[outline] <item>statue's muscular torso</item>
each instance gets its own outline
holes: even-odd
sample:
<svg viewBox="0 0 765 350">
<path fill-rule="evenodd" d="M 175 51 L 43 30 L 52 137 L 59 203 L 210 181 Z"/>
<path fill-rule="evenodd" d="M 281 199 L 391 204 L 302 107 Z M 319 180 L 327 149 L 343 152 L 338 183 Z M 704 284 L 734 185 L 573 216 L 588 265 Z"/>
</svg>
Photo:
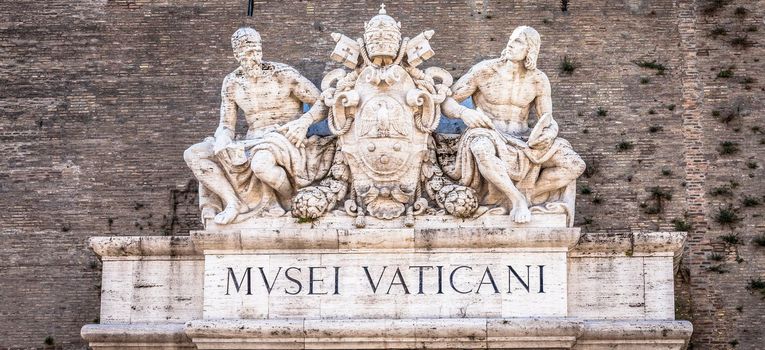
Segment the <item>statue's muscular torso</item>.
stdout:
<svg viewBox="0 0 765 350">
<path fill-rule="evenodd" d="M 223 87 L 222 119 L 221 123 L 231 127 L 236 124 L 236 107 L 243 110 L 248 127 L 248 138 L 257 135 L 259 130 L 272 129 L 268 127 L 285 124 L 294 120 L 302 114 L 302 103 L 314 103 L 318 98 L 320 93 L 314 85 L 295 70 L 289 66 L 276 63 L 264 64 L 264 70 L 260 76 L 253 77 L 245 73 L 241 67 L 229 74 L 224 80 Z"/>
<path fill-rule="evenodd" d="M 530 108 L 534 105 L 536 98 L 544 96 L 545 84 L 549 87 L 549 82 L 545 74 L 538 70 L 529 71 L 523 76 L 513 72 L 505 66 L 513 63 L 503 62 L 497 59 L 481 62 L 456 83 L 454 89 L 456 98 L 465 93 L 470 93 L 476 106 L 492 119 L 498 130 L 504 133 L 520 136 L 528 133 L 528 117 Z M 550 111 L 540 111 L 545 113 Z"/>
</svg>

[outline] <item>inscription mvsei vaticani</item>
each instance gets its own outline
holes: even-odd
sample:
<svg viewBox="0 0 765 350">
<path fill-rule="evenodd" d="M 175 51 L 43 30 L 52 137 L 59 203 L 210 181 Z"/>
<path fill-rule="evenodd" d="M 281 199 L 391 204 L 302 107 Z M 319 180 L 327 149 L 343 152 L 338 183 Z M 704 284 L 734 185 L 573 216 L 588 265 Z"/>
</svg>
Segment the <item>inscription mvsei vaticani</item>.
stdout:
<svg viewBox="0 0 765 350">
<path fill-rule="evenodd" d="M 429 265 L 394 266 L 290 266 L 266 267 L 260 266 L 226 267 L 226 286 L 225 295 L 238 294 L 252 295 L 255 287 L 270 294 L 297 295 L 341 295 L 348 292 L 347 288 L 351 288 L 353 294 L 449 294 L 545 293 L 545 265 L 506 265 L 502 266 L 474 265 Z"/>
</svg>

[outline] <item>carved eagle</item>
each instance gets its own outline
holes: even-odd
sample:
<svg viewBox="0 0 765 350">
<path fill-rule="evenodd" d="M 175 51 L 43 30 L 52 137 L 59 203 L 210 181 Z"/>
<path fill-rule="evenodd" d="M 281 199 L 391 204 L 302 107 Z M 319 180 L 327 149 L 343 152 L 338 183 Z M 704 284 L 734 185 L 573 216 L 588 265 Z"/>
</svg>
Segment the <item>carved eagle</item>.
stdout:
<svg viewBox="0 0 765 350">
<path fill-rule="evenodd" d="M 376 130 L 374 137 L 390 137 L 392 128 L 399 136 L 406 136 L 411 126 L 402 116 L 394 115 L 395 111 L 390 109 L 386 101 L 382 100 L 377 100 L 370 108 L 367 112 L 363 114 L 360 127 L 361 129 L 361 136 L 367 135 Z"/>
</svg>

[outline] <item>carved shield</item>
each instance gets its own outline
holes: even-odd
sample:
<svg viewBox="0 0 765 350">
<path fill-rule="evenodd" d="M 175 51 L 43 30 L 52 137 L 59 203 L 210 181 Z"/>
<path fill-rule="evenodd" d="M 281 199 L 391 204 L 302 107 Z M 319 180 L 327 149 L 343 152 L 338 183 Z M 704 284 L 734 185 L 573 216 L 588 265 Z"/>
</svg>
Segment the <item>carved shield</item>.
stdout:
<svg viewBox="0 0 765 350">
<path fill-rule="evenodd" d="M 390 180 L 402 174 L 406 166 L 411 166 L 412 150 L 412 143 L 409 136 L 413 133 L 413 125 L 411 117 L 411 113 L 407 113 L 402 103 L 389 95 L 378 95 L 371 98 L 363 104 L 357 116 L 357 127 L 355 131 L 360 147 L 358 155 L 372 177 L 381 180 Z"/>
<path fill-rule="evenodd" d="M 353 130 L 344 136 L 344 149 L 353 150 L 349 155 L 357 161 L 359 169 L 351 169 L 364 173 L 375 183 L 397 181 L 409 182 L 416 181 L 417 176 L 409 176 L 413 169 L 419 171 L 422 153 L 426 145 L 422 132 L 414 127 L 414 116 L 415 108 L 407 104 L 406 97 L 409 91 L 415 89 L 414 83 L 404 69 L 399 66 L 394 66 L 387 69 L 366 68 L 360 75 L 355 87 L 359 97 L 359 107 L 356 114 Z"/>
<path fill-rule="evenodd" d="M 337 130 L 346 128 L 349 121 L 353 120 L 349 130 L 340 135 L 341 148 L 352 174 L 352 185 L 357 195 L 357 200 L 363 211 L 378 218 L 389 219 L 402 215 L 407 207 L 414 203 L 423 159 L 427 149 L 428 132 L 423 131 L 422 123 L 432 123 L 433 102 L 429 95 L 423 96 L 424 92 L 417 89 L 411 76 L 399 64 L 383 68 L 367 67 L 360 73 L 353 90 L 341 93 L 334 103 L 332 126 Z"/>
</svg>

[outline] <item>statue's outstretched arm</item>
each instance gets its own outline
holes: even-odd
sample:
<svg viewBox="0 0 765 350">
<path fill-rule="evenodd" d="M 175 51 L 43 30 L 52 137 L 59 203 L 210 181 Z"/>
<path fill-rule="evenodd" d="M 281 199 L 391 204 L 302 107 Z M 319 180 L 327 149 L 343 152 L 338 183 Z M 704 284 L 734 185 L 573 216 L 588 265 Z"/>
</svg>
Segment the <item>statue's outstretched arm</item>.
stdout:
<svg viewBox="0 0 765 350">
<path fill-rule="evenodd" d="M 494 129 L 493 123 L 487 115 L 477 110 L 467 108 L 467 107 L 458 104 L 474 94 L 478 91 L 478 86 L 479 72 L 486 63 L 480 63 L 473 67 L 452 86 L 452 96 L 445 99 L 441 106 L 442 111 L 448 118 L 462 119 L 465 124 L 470 128 L 483 128 Z"/>
<path fill-rule="evenodd" d="M 458 104 L 474 94 L 478 88 L 475 68 L 471 68 L 466 74 L 461 77 L 457 81 L 452 87 L 452 96 L 447 98 L 441 105 L 442 111 L 449 118 L 461 119 L 461 115 L 467 108 Z"/>
<path fill-rule="evenodd" d="M 293 93 L 301 102 L 312 105 L 308 112 L 302 117 L 310 118 L 311 124 L 318 122 L 326 118 L 326 107 L 320 99 L 321 92 L 311 81 L 301 75 L 296 74 L 295 81 L 295 86 L 293 90 Z"/>
<path fill-rule="evenodd" d="M 296 72 L 292 73 L 292 94 L 303 103 L 312 104 L 311 108 L 299 118 L 288 123 L 276 129 L 285 135 L 287 139 L 298 147 L 302 147 L 306 137 L 308 129 L 311 125 L 325 118 L 326 108 L 320 98 L 320 91 L 311 81 Z"/>
</svg>

